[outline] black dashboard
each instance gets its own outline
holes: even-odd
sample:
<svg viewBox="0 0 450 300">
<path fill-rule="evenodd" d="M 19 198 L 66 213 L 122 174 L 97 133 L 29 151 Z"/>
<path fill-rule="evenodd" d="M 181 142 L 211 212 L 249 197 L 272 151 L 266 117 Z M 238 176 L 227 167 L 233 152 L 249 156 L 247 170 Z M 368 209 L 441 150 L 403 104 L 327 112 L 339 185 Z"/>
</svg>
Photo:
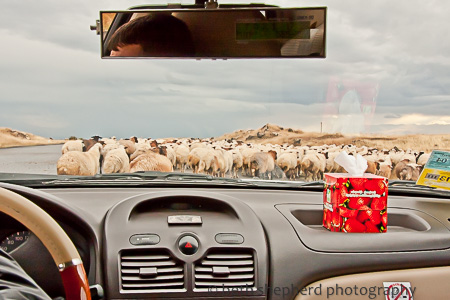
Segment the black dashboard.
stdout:
<svg viewBox="0 0 450 300">
<path fill-rule="evenodd" d="M 78 249 L 85 266 L 90 284 L 101 284 L 107 299 L 143 299 L 154 298 L 177 299 L 185 298 L 224 299 L 294 299 L 302 288 L 317 281 L 344 275 L 383 271 L 450 266 L 450 202 L 446 199 L 398 196 L 390 196 L 388 204 L 389 220 L 387 234 L 356 234 L 332 233 L 322 227 L 322 192 L 264 189 L 186 187 L 154 188 L 98 188 L 94 187 L 33 189 L 5 184 L 0 184 L 30 199 L 49 213 L 66 231 Z M 31 235 L 26 242 L 11 253 L 31 276 L 53 297 L 64 295 L 58 272 L 49 255 L 37 238 Z M 0 215 L 0 237 L 2 241 L 13 233 L 27 230 L 23 226 L 5 215 Z"/>
</svg>

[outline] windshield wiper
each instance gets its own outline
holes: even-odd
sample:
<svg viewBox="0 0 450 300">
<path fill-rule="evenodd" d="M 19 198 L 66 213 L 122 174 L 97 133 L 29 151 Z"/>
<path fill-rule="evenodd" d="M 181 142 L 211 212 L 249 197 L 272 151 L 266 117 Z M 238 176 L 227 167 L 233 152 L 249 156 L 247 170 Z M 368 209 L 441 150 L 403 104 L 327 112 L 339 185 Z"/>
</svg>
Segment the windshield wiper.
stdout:
<svg viewBox="0 0 450 300">
<path fill-rule="evenodd" d="M 264 180 L 257 178 L 239 179 L 219 177 L 204 174 L 182 173 L 168 173 L 151 171 L 153 172 L 120 173 L 122 174 L 100 174 L 93 176 L 39 175 L 41 174 L 0 174 L 0 181 L 4 182 L 32 187 L 74 186 L 99 186 L 101 185 L 114 186 L 122 185 L 127 186 L 149 186 L 157 184 L 185 184 L 189 185 L 198 184 L 224 186 L 278 188 L 288 188 L 293 189 L 302 188 L 318 190 L 323 188 L 323 181 L 307 182 L 283 180 Z"/>
<path fill-rule="evenodd" d="M 137 186 L 168 185 L 172 184 L 177 185 L 194 185 L 201 184 L 206 185 L 225 186 L 269 188 L 298 189 L 320 191 L 324 186 L 324 181 L 303 182 L 299 181 L 281 180 L 263 180 L 258 178 L 240 179 L 217 177 L 204 174 L 182 173 L 144 172 L 138 172 L 134 173 L 108 174 L 100 174 L 93 176 L 72 176 L 7 173 L 0 173 L 0 181 L 2 182 L 34 187 L 73 186 Z M 414 181 L 395 180 L 391 180 L 388 185 L 389 191 L 395 194 L 435 196 L 448 198 L 450 193 L 449 191 L 421 185 L 416 185 Z"/>
<path fill-rule="evenodd" d="M 395 192 L 402 193 L 410 195 L 425 195 L 429 196 L 430 195 L 447 197 L 448 198 L 450 194 L 450 191 L 428 186 L 418 185 L 413 181 L 401 180 L 391 180 L 388 184 L 388 189 Z"/>
<path fill-rule="evenodd" d="M 438 190 L 434 187 L 425 186 L 421 185 L 417 185 L 414 181 L 402 180 L 390 180 L 388 184 L 388 187 L 392 188 L 393 187 L 401 187 L 416 188 L 430 190 Z"/>
</svg>

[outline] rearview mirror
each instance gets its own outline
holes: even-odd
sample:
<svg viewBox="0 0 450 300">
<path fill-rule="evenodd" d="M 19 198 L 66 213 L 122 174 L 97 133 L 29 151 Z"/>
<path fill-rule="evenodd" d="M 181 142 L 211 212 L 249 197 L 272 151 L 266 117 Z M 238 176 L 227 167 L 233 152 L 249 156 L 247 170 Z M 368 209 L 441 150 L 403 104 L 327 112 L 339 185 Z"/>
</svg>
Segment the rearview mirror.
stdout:
<svg viewBox="0 0 450 300">
<path fill-rule="evenodd" d="M 216 9 L 160 9 L 100 12 L 100 20 L 102 44 L 102 58 L 133 57 L 160 58 L 191 58 L 200 59 L 204 58 L 217 59 L 244 58 L 284 58 L 325 57 L 326 15 L 326 8 L 266 8 Z"/>
</svg>

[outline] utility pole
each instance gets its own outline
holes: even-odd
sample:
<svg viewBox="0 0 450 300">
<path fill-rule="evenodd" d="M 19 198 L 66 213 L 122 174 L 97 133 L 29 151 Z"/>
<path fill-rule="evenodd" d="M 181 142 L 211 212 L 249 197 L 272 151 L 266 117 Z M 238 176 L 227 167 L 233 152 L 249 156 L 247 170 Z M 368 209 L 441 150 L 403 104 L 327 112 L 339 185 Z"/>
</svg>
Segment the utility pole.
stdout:
<svg viewBox="0 0 450 300">
<path fill-rule="evenodd" d="M 320 125 L 320 132 L 322 135 L 322 127 L 323 123 L 322 125 L 323 122 L 321 122 Z"/>
</svg>

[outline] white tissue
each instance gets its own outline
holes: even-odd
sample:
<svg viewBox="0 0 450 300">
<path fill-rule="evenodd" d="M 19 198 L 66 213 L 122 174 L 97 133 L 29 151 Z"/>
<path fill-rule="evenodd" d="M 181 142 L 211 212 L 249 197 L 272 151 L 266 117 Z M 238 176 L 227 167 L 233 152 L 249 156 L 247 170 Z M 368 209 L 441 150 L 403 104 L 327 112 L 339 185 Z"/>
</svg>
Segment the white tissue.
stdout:
<svg viewBox="0 0 450 300">
<path fill-rule="evenodd" d="M 356 155 L 356 159 L 354 156 L 349 155 L 344 151 L 334 158 L 335 162 L 342 166 L 350 175 L 351 176 L 359 177 L 363 177 L 364 173 L 368 166 L 367 164 L 367 160 L 364 158 L 359 154 Z"/>
</svg>

